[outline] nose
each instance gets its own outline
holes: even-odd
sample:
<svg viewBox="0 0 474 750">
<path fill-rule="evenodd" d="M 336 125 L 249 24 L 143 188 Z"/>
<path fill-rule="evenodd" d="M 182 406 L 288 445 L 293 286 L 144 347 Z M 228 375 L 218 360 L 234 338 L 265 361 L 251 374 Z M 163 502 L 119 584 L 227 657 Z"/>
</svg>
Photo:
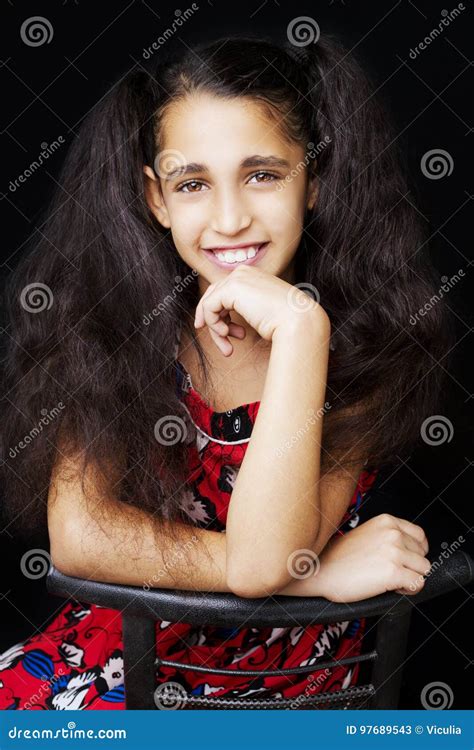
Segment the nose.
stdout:
<svg viewBox="0 0 474 750">
<path fill-rule="evenodd" d="M 231 236 L 237 234 L 242 230 L 248 227 L 251 222 L 251 214 L 246 203 L 237 190 L 229 189 L 225 189 L 215 192 L 215 197 L 212 212 L 211 228 L 217 233 Z"/>
</svg>

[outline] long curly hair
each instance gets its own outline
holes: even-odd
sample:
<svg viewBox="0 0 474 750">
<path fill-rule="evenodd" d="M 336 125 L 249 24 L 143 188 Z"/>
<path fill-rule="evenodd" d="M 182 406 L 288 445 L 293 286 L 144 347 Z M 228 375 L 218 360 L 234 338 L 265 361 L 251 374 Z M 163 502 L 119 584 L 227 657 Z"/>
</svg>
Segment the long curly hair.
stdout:
<svg viewBox="0 0 474 750">
<path fill-rule="evenodd" d="M 84 473 L 92 464 L 102 478 L 119 477 L 113 486 L 118 500 L 153 514 L 157 519 L 186 520 L 180 502 L 181 488 L 186 484 L 188 440 L 157 440 L 157 427 L 184 414 L 175 381 L 174 352 L 177 327 L 185 326 L 206 372 L 207 362 L 190 321 L 199 297 L 196 275 L 180 258 L 169 233 L 156 220 L 145 199 L 143 165 L 152 165 L 160 150 L 161 126 L 166 109 L 177 100 L 199 91 L 222 97 L 250 97 L 267 109 L 288 139 L 318 152 L 307 167 L 318 177 L 319 197 L 313 210 L 307 212 L 301 242 L 296 255 L 296 283 L 314 286 L 331 320 L 333 333 L 326 394 L 331 406 L 323 420 L 322 472 L 334 471 L 355 460 L 367 459 L 367 469 L 392 464 L 416 447 L 423 420 L 439 409 L 443 373 L 453 336 L 452 323 L 442 299 L 425 315 L 412 316 L 432 297 L 436 282 L 422 228 L 407 193 L 405 171 L 394 133 L 362 67 L 333 36 L 324 36 L 304 49 L 249 36 L 220 39 L 138 66 L 118 80 L 82 122 L 79 134 L 67 153 L 44 224 L 6 283 L 7 335 L 2 376 L 4 392 L 2 442 L 3 473 L 8 515 L 26 533 L 45 529 L 48 487 L 57 452 L 82 455 Z M 159 309 L 159 321 L 150 313 Z"/>
</svg>

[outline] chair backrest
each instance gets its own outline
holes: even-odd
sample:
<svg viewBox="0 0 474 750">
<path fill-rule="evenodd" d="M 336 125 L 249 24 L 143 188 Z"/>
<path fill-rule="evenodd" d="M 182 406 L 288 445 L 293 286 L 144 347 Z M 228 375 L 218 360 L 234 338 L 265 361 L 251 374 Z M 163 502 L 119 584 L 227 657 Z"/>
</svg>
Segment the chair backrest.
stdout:
<svg viewBox="0 0 474 750">
<path fill-rule="evenodd" d="M 371 663 L 369 683 L 331 693 L 310 695 L 302 699 L 214 698 L 210 696 L 186 696 L 182 708 L 191 709 L 211 708 L 236 709 L 246 708 L 257 709 L 367 708 L 390 709 L 397 708 L 412 607 L 469 583 L 474 579 L 474 562 L 468 554 L 458 551 L 446 560 L 429 575 L 421 592 L 415 596 L 403 596 L 392 592 L 354 603 L 334 603 L 322 598 L 273 596 L 266 599 L 241 598 L 230 594 L 161 589 L 151 589 L 100 582 L 68 576 L 51 566 L 47 578 L 47 587 L 50 593 L 84 602 L 99 604 L 122 612 L 123 628 L 125 688 L 127 709 L 155 709 L 155 671 L 158 664 L 207 673 L 233 674 L 232 670 L 211 668 L 157 659 L 155 653 L 155 624 L 157 619 L 218 627 L 273 627 L 294 627 L 295 623 L 303 626 L 369 618 L 375 622 L 375 647 L 355 657 L 341 660 L 327 659 L 314 665 L 286 670 L 252 670 L 233 672 L 241 676 L 306 673 L 340 664 Z"/>
</svg>

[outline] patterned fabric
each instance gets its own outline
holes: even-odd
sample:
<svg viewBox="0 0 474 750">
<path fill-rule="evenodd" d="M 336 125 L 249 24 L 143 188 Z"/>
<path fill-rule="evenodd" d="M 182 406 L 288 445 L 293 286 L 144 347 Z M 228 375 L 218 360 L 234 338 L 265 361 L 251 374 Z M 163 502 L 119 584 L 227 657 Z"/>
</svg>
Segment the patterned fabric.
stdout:
<svg viewBox="0 0 474 750">
<path fill-rule="evenodd" d="M 156 669 L 156 686 L 170 681 L 180 683 L 189 695 L 236 697 L 294 697 L 338 690 L 357 684 L 358 666 L 339 665 L 331 669 L 317 670 L 317 664 L 332 657 L 337 660 L 360 654 L 365 620 L 322 625 L 295 626 L 283 628 L 220 628 L 162 621 L 156 622 L 156 654 L 162 659 L 235 670 L 264 669 L 285 669 L 314 664 L 315 670 L 308 674 L 259 677 L 214 675 L 160 666 Z M 44 630 L 13 646 L 0 656 L 0 709 L 34 710 L 95 709 L 119 710 L 125 708 L 121 612 L 96 605 L 69 601 L 64 605 Z M 260 402 L 249 403 L 225 412 L 218 412 L 209 407 L 192 385 L 191 378 L 177 358 L 178 338 L 175 361 L 177 390 L 185 408 L 187 433 L 190 450 L 190 481 L 183 494 L 182 507 L 193 525 L 224 533 L 231 493 L 252 432 Z M 359 524 L 358 510 L 363 497 L 375 481 L 376 473 L 363 471 L 347 511 L 336 533 L 342 534 Z"/>
</svg>

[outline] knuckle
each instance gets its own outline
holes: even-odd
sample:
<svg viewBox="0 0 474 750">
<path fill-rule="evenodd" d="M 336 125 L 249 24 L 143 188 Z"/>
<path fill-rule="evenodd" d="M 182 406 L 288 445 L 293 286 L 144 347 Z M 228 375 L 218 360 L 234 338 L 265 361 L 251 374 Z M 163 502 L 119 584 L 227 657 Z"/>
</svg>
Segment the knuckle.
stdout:
<svg viewBox="0 0 474 750">
<path fill-rule="evenodd" d="M 398 529 L 391 527 L 386 529 L 384 534 L 385 540 L 388 544 L 395 545 L 401 541 L 403 536 L 402 532 Z"/>
<path fill-rule="evenodd" d="M 394 517 L 391 515 L 387 513 L 383 513 L 376 517 L 380 525 L 384 527 L 392 526 Z"/>
<path fill-rule="evenodd" d="M 385 562 L 385 575 L 390 583 L 398 581 L 399 577 L 399 567 L 393 560 L 389 560 Z"/>
<path fill-rule="evenodd" d="M 396 564 L 396 565 L 401 567 L 402 566 L 403 558 L 403 554 L 402 550 L 398 547 L 394 547 L 390 545 L 389 548 L 390 560 Z"/>
<path fill-rule="evenodd" d="M 422 527 L 416 524 L 413 524 L 413 529 L 414 533 L 416 533 L 421 540 L 425 540 L 426 536 L 424 531 Z"/>
</svg>

